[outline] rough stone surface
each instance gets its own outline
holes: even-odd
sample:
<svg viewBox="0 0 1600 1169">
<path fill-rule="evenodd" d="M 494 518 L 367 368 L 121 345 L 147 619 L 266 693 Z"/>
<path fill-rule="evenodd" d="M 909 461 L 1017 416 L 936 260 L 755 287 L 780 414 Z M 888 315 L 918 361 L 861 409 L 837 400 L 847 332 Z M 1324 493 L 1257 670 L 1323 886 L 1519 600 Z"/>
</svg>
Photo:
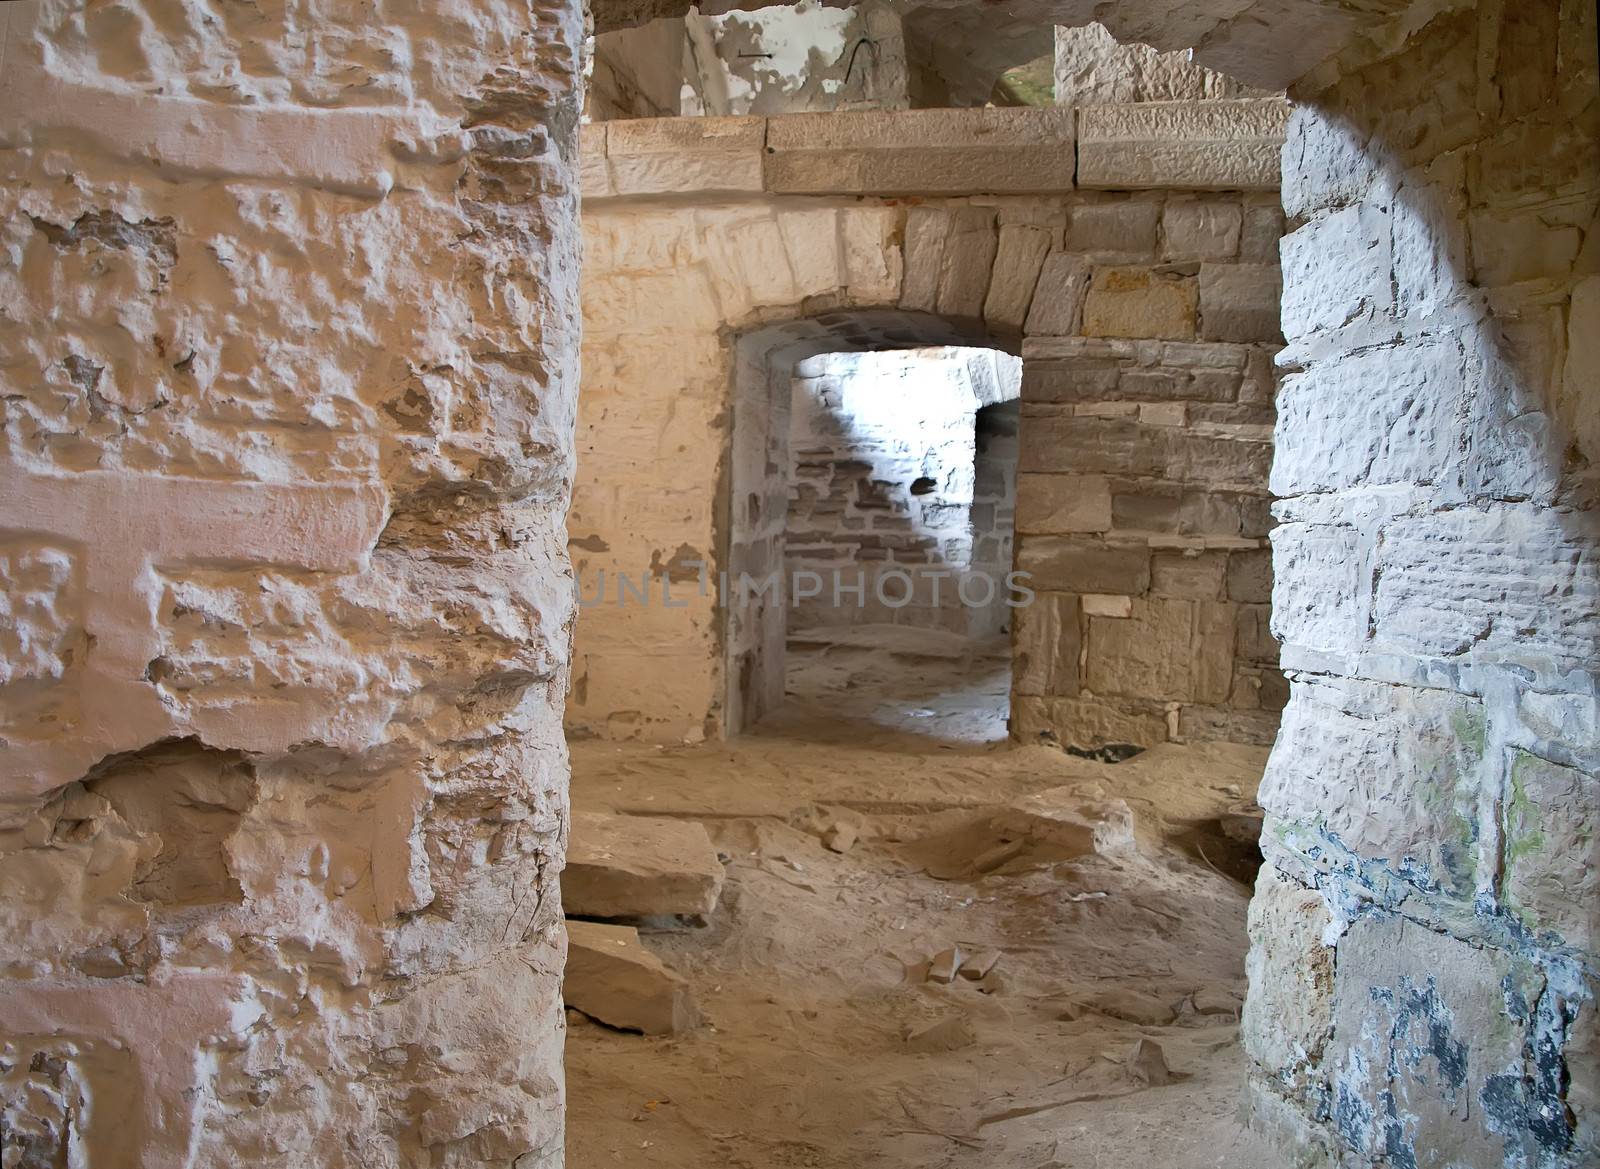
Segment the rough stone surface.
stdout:
<svg viewBox="0 0 1600 1169">
<path fill-rule="evenodd" d="M 579 921 L 567 922 L 568 952 L 562 988 L 565 1005 L 609 1026 L 650 1035 L 677 1034 L 692 1029 L 700 1020 L 686 981 L 661 963 L 643 944 L 634 927 Z"/>
<path fill-rule="evenodd" d="M 1284 384 L 1277 435 L 1274 627 L 1293 689 L 1261 793 L 1270 879 L 1258 885 L 1246 1026 L 1255 1120 L 1294 1156 L 1344 1165 L 1575 1167 L 1594 1163 L 1594 776 L 1599 769 L 1594 564 L 1600 548 L 1592 419 L 1600 391 L 1566 325 L 1584 318 L 1590 267 L 1578 244 L 1600 202 L 1600 83 L 1593 5 L 1540 1 L 1450 8 L 1417 20 L 1407 35 L 1351 55 L 1299 92 L 1284 158 L 1284 204 L 1296 229 L 1283 241 Z M 1244 564 L 1229 589 L 1260 597 Z"/>
<path fill-rule="evenodd" d="M 28 1164 L 357 1167 L 559 1165 L 562 1143 L 559 872 L 567 771 L 561 724 L 574 604 L 563 527 L 572 468 L 577 349 L 579 6 L 568 4 L 231 9 L 8 3 L 0 15 L 0 225 L 0 417 L 0 712 L 7 758 L 0 794 L 0 1132 L 30 1114 Z M 51 1114 L 33 1105 L 69 1095 L 93 1102 Z"/>
<path fill-rule="evenodd" d="M 993 820 L 996 829 L 1013 832 L 1035 841 L 1052 845 L 1078 855 L 1124 852 L 1134 848 L 1134 823 L 1132 811 L 1124 801 L 1101 799 L 1072 787 L 1061 787 L 1029 796 L 997 815 Z"/>
<path fill-rule="evenodd" d="M 724 873 L 704 826 L 692 821 L 575 811 L 572 816 L 566 868 L 561 877 L 563 909 L 569 915 L 608 918 L 708 915 L 716 908 Z"/>
<path fill-rule="evenodd" d="M 1078 180 L 1081 187 L 1107 189 L 1152 188 L 1211 190 L 1273 190 L 1279 182 L 1279 157 L 1289 105 L 1275 98 L 1232 101 L 1156 102 L 1087 107 L 1079 111 Z"/>
<path fill-rule="evenodd" d="M 1075 170 L 1074 117 L 1066 110 L 1019 108 L 1015 109 L 877 111 L 816 116 L 799 114 L 771 118 L 766 133 L 765 183 L 768 190 L 780 194 L 958 194 L 970 192 L 1029 193 L 1071 189 Z"/>
</svg>

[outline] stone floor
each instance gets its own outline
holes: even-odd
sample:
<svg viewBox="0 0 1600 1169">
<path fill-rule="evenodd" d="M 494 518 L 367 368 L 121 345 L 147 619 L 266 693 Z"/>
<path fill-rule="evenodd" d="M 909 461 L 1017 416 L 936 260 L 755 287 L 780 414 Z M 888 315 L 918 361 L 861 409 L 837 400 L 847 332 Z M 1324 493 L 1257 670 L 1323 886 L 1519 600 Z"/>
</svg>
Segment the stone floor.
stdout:
<svg viewBox="0 0 1600 1169">
<path fill-rule="evenodd" d="M 682 1036 L 647 1038 L 568 1015 L 569 1166 L 630 1166 L 964 1167 L 994 1169 L 1124 1167 L 1265 1169 L 1274 1162 L 1236 1119 L 1243 1067 L 1236 1033 L 1251 855 L 1220 832 L 1226 808 L 1252 796 L 1266 753 L 1251 748 L 1162 746 L 1114 766 L 1004 742 L 1005 663 L 998 647 L 891 632 L 800 641 L 791 648 L 791 701 L 755 734 L 732 743 L 679 748 L 607 743 L 574 743 L 574 807 L 704 822 L 726 865 L 721 903 L 704 926 L 658 924 L 642 932 L 644 945 L 689 981 L 704 1023 Z M 1126 800 L 1136 824 L 1134 847 L 1071 859 L 1030 847 L 982 875 L 941 859 L 982 849 L 1001 809 L 1065 785 L 1088 801 Z M 948 948 L 1000 958 L 985 978 L 928 982 L 929 960 Z M 840 854 L 823 845 L 842 824 L 860 838 Z"/>
</svg>

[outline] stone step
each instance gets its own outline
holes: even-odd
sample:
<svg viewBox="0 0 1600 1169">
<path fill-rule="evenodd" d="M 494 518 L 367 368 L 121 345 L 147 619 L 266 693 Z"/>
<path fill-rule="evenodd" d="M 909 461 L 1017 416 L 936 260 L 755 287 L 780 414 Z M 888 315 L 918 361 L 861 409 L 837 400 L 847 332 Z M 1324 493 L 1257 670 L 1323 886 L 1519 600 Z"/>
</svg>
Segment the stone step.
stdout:
<svg viewBox="0 0 1600 1169">
<path fill-rule="evenodd" d="M 583 917 L 618 918 L 707 915 L 715 909 L 725 874 L 704 826 L 697 822 L 663 818 L 648 818 L 592 812 L 574 812 L 566 867 L 562 879 L 564 912 Z"/>
<path fill-rule="evenodd" d="M 699 1016 L 687 983 L 642 945 L 637 930 L 632 927 L 568 920 L 568 955 L 563 988 L 565 1005 L 611 1027 L 654 1035 L 674 1034 L 694 1028 Z"/>
</svg>

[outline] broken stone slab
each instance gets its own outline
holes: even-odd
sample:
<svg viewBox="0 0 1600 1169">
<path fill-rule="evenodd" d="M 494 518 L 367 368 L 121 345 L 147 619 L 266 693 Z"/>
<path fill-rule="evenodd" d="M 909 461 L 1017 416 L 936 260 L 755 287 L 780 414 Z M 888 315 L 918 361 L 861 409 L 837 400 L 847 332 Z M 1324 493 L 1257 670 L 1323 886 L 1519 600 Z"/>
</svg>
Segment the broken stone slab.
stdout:
<svg viewBox="0 0 1600 1169">
<path fill-rule="evenodd" d="M 575 811 L 562 887 L 565 913 L 587 917 L 622 918 L 705 915 L 715 910 L 725 873 L 704 827 L 699 822 Z"/>
<path fill-rule="evenodd" d="M 953 1016 L 913 1030 L 906 1035 L 905 1044 L 907 1050 L 919 1053 L 934 1053 L 954 1051 L 971 1045 L 976 1041 L 976 1034 L 966 1017 Z"/>
<path fill-rule="evenodd" d="M 1088 1010 L 1105 1016 L 1144 1026 L 1167 1026 L 1175 1020 L 1178 1012 L 1174 1003 L 1162 996 L 1128 987 L 1113 987 L 1102 991 L 1073 995 L 1059 1005 L 1061 1018 L 1078 1019 Z"/>
<path fill-rule="evenodd" d="M 1127 1071 L 1135 1078 L 1152 1087 L 1170 1084 L 1183 1077 L 1172 1071 L 1167 1063 L 1164 1050 L 1158 1042 L 1147 1038 L 1139 1038 L 1132 1046 L 1126 1060 Z"/>
<path fill-rule="evenodd" d="M 827 849 L 835 853 L 843 854 L 853 847 L 858 838 L 857 831 L 854 826 L 844 821 L 840 821 L 835 823 L 826 830 L 822 838 L 822 842 Z"/>
<path fill-rule="evenodd" d="M 1037 842 L 1051 844 L 1080 855 L 1129 851 L 1135 847 L 1133 814 L 1126 802 L 1119 799 L 1104 799 L 1087 795 L 1074 786 L 1064 786 L 1033 794 L 1018 801 L 995 816 L 993 826 Z"/>
<path fill-rule="evenodd" d="M 965 956 L 959 968 L 959 974 L 963 979 L 976 982 L 981 981 L 990 975 L 1001 956 L 1001 952 L 997 950 L 981 950 Z"/>
<path fill-rule="evenodd" d="M 948 947 L 938 953 L 931 959 L 927 975 L 927 981 L 944 984 L 953 983 L 964 962 L 964 953 L 957 947 Z"/>
<path fill-rule="evenodd" d="M 687 983 L 641 944 L 637 930 L 632 927 L 568 920 L 568 956 L 563 986 L 564 1004 L 608 1026 L 653 1035 L 676 1034 L 693 1028 L 699 1018 Z"/>
<path fill-rule="evenodd" d="M 1242 1008 L 1241 998 L 1233 991 L 1225 987 L 1215 986 L 1203 986 L 1192 992 L 1190 1003 L 1197 1014 L 1205 1016 L 1215 1016 L 1238 1019 Z"/>
</svg>

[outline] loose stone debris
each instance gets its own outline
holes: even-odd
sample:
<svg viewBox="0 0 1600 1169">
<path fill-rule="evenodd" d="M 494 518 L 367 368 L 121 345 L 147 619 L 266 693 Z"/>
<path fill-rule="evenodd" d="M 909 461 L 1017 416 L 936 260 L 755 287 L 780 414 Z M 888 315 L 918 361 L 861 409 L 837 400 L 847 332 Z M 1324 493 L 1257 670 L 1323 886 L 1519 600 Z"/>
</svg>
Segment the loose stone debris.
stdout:
<svg viewBox="0 0 1600 1169">
<path fill-rule="evenodd" d="M 568 963 L 563 986 L 565 1005 L 611 1027 L 654 1035 L 669 1035 L 688 1031 L 697 1024 L 698 1015 L 688 983 L 642 945 L 637 929 L 627 926 L 568 920 Z"/>
<path fill-rule="evenodd" d="M 666 916 L 708 915 L 715 910 L 725 874 L 703 825 L 696 821 L 581 812 L 573 813 L 567 865 L 562 878 L 563 907 L 571 916 L 627 919 Z"/>
</svg>

